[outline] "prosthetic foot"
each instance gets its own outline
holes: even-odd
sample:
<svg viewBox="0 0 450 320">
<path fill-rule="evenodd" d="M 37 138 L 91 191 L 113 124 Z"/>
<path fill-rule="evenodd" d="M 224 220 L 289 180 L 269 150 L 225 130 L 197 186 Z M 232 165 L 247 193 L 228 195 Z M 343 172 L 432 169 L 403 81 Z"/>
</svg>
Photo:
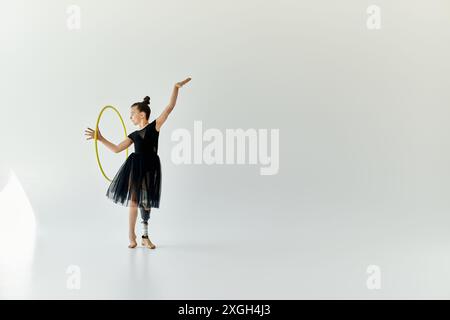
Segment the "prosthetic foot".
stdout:
<svg viewBox="0 0 450 320">
<path fill-rule="evenodd" d="M 150 249 L 155 249 L 156 247 L 151 241 L 148 236 L 142 236 L 142 245 Z"/>
</svg>

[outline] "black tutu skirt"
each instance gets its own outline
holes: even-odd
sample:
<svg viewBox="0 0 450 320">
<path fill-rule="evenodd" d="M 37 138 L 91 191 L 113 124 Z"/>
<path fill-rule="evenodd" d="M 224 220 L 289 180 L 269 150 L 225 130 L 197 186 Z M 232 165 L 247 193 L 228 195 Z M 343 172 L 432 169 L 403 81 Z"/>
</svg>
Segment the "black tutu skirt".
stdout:
<svg viewBox="0 0 450 320">
<path fill-rule="evenodd" d="M 161 191 L 161 165 L 159 156 L 155 153 L 146 154 L 132 152 L 120 168 L 112 180 L 110 185 L 105 195 L 115 203 L 127 206 L 131 205 L 130 201 L 135 201 L 138 207 L 152 208 L 151 207 L 159 208 Z"/>
</svg>

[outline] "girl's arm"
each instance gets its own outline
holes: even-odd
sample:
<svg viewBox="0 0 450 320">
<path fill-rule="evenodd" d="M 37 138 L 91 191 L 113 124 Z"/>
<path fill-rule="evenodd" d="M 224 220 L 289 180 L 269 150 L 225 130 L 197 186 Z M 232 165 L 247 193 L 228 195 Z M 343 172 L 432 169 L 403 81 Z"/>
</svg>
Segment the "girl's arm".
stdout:
<svg viewBox="0 0 450 320">
<path fill-rule="evenodd" d="M 98 140 L 103 143 L 106 147 L 115 153 L 117 153 L 117 146 L 103 137 L 101 139 L 100 136 Z"/>
<path fill-rule="evenodd" d="M 102 136 L 100 130 L 98 130 L 97 135 L 97 140 L 101 142 L 108 148 L 115 153 L 119 153 L 129 147 L 129 146 L 134 142 L 129 138 L 128 137 L 124 140 L 118 145 L 116 145 L 108 140 Z M 92 139 L 93 139 L 95 134 L 95 130 L 88 128 L 89 129 L 85 130 L 85 135 L 87 135 L 88 136 L 87 140 Z"/>
<path fill-rule="evenodd" d="M 131 139 L 127 137 L 127 138 L 117 145 L 116 153 L 119 153 L 128 148 L 133 142 Z"/>
<path fill-rule="evenodd" d="M 128 148 L 133 142 L 129 137 L 128 139 L 128 137 L 117 145 L 107 140 L 106 138 L 102 137 L 101 140 L 99 139 L 105 146 L 115 153 L 119 153 Z"/>
<path fill-rule="evenodd" d="M 156 126 L 157 132 L 165 122 L 170 114 L 174 108 L 175 107 L 178 95 L 179 88 L 180 88 L 192 79 L 189 77 L 184 80 L 180 82 L 178 82 L 174 85 L 173 89 L 169 103 L 165 108 L 161 114 L 156 120 Z"/>
</svg>

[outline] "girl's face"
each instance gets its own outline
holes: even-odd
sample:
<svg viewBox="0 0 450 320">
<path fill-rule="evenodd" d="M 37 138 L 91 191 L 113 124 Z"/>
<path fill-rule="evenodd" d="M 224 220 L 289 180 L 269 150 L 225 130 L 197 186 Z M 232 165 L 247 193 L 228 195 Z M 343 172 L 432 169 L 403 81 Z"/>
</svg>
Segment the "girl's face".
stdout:
<svg viewBox="0 0 450 320">
<path fill-rule="evenodd" d="M 138 112 L 140 111 L 136 108 L 138 107 L 131 107 L 130 118 L 130 119 L 134 125 L 138 125 L 141 121 L 141 120 L 145 120 L 146 114 L 145 116 L 145 112 Z"/>
</svg>

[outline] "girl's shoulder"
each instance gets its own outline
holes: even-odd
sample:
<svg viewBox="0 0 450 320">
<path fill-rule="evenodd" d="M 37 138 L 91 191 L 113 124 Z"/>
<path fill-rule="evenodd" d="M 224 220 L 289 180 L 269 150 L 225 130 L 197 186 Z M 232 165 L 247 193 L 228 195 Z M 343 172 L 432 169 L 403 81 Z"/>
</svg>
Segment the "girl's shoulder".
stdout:
<svg viewBox="0 0 450 320">
<path fill-rule="evenodd" d="M 154 129 L 157 133 L 159 133 L 161 128 L 160 127 L 158 131 L 156 128 L 156 120 L 158 119 L 154 119 L 152 122 L 152 125 Z"/>
</svg>

